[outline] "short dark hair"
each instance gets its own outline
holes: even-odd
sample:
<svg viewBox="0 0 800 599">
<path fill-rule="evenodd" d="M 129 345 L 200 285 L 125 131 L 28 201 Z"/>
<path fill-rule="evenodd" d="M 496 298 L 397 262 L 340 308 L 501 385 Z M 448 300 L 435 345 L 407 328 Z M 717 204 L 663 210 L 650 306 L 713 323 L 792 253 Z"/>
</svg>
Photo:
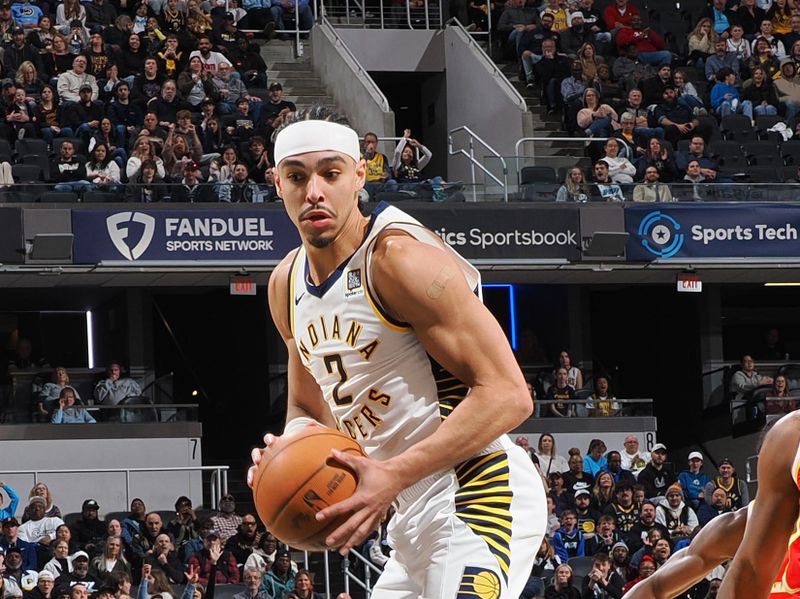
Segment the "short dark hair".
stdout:
<svg viewBox="0 0 800 599">
<path fill-rule="evenodd" d="M 729 67 L 721 67 L 717 72 L 716 77 L 717 81 L 722 82 L 730 75 L 734 74 L 734 71 Z"/>
</svg>

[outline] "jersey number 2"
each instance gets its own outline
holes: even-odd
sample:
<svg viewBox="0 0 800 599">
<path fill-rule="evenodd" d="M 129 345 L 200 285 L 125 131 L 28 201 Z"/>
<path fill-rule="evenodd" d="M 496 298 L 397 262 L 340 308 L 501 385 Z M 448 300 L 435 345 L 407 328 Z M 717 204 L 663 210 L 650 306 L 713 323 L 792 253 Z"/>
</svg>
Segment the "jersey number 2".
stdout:
<svg viewBox="0 0 800 599">
<path fill-rule="evenodd" d="M 339 393 L 342 385 L 348 380 L 348 375 L 346 371 L 340 354 L 332 354 L 324 357 L 324 363 L 328 374 L 334 374 L 334 369 L 339 377 L 339 381 L 334 387 L 332 392 L 333 400 L 337 406 L 343 406 L 352 403 L 353 399 L 352 395 L 340 397 Z"/>
</svg>

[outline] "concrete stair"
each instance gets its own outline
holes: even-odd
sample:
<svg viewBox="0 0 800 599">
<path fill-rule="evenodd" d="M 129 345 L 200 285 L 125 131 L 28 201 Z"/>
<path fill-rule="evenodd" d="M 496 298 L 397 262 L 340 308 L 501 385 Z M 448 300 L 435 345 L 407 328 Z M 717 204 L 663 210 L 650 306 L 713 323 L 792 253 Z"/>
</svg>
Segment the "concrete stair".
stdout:
<svg viewBox="0 0 800 599">
<path fill-rule="evenodd" d="M 303 41 L 302 56 L 296 56 L 293 41 L 273 40 L 263 46 L 261 54 L 268 67 L 267 75 L 269 84 L 276 82 L 282 83 L 284 93 L 284 99 L 295 103 L 300 110 L 314 105 L 320 105 L 330 108 L 337 108 L 334 99 L 329 93 L 319 76 L 314 72 L 312 62 L 312 47 L 307 41 Z"/>
<path fill-rule="evenodd" d="M 496 61 L 501 70 L 517 90 L 521 93 L 534 117 L 534 137 L 569 137 L 562 127 L 562 116 L 561 112 L 548 116 L 545 106 L 541 103 L 541 90 L 538 86 L 534 88 L 528 88 L 523 81 L 519 80 L 518 67 L 517 63 L 513 62 Z M 577 141 L 567 141 L 537 142 L 535 146 L 536 164 L 543 166 L 551 166 L 555 168 L 573 166 L 577 164 L 585 170 L 591 166 L 589 158 L 585 154 L 585 142 Z M 530 154 L 532 145 L 528 143 L 526 153 Z"/>
</svg>

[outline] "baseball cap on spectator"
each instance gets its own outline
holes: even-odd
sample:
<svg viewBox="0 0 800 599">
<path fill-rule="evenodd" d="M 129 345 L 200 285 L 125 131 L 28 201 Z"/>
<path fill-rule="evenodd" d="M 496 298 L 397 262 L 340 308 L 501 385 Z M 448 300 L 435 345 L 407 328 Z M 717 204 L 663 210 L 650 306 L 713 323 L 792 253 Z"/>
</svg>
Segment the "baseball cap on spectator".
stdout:
<svg viewBox="0 0 800 599">
<path fill-rule="evenodd" d="M 72 561 L 74 561 L 80 559 L 84 559 L 88 561 L 90 559 L 89 558 L 88 554 L 84 551 L 78 551 L 72 555 Z"/>
<path fill-rule="evenodd" d="M 192 161 L 188 162 L 187 162 L 184 168 L 184 172 L 189 171 L 196 171 L 200 169 L 200 167 L 198 163 Z"/>
<path fill-rule="evenodd" d="M 733 466 L 733 464 L 731 460 L 729 458 L 725 457 L 719 463 L 720 467 L 722 465 L 729 465 Z"/>
<path fill-rule="evenodd" d="M 282 90 L 282 84 L 278 82 L 274 82 L 269 86 L 268 90 L 271 91 Z"/>
<path fill-rule="evenodd" d="M 99 510 L 99 506 L 96 500 L 92 499 L 88 499 L 83 502 L 82 506 L 82 510 L 86 510 L 88 509 L 95 510 Z M 81 86 L 82 90 L 85 86 Z M 88 86 L 90 90 L 92 86 Z"/>
<path fill-rule="evenodd" d="M 701 461 L 705 461 L 704 460 L 702 453 L 696 451 L 689 453 L 688 460 L 690 460 L 697 459 Z"/>
<path fill-rule="evenodd" d="M 36 503 L 40 503 L 44 506 L 46 507 L 47 503 L 45 498 L 40 496 L 34 496 L 29 499 L 28 505 L 31 506 Z M 3 87 L 5 87 L 5 83 L 3 83 Z"/>
<path fill-rule="evenodd" d="M 228 12 L 224 14 L 223 20 L 230 21 L 234 21 L 235 19 L 234 15 L 232 13 Z"/>
<path fill-rule="evenodd" d="M 667 449 L 665 445 L 661 443 L 658 443 L 653 446 L 651 453 L 652 453 L 659 451 L 663 451 L 665 454 L 667 451 Z"/>
<path fill-rule="evenodd" d="M 38 573 L 38 581 L 48 580 L 54 582 L 55 578 L 53 574 L 48 570 L 43 570 Z"/>
<path fill-rule="evenodd" d="M 12 517 L 10 517 L 3 520 L 2 525 L 5 527 L 19 527 L 20 525 L 16 518 Z"/>
<path fill-rule="evenodd" d="M 25 35 L 25 31 L 22 27 L 16 26 L 12 28 L 12 35 L 21 34 Z"/>
<path fill-rule="evenodd" d="M 792 58 L 787 57 L 780 60 L 779 65 L 781 67 L 787 64 L 793 64 L 794 62 Z"/>
<path fill-rule="evenodd" d="M 79 91 L 80 92 L 85 91 L 83 90 L 93 91 L 92 87 L 89 83 L 85 83 L 80 86 Z"/>
<path fill-rule="evenodd" d="M 579 11 L 578 11 L 571 13 L 569 16 L 569 24 L 571 27 L 573 19 L 578 18 L 584 19 L 585 18 L 583 13 Z"/>
<path fill-rule="evenodd" d="M 280 549 L 276 551 L 275 557 L 275 561 L 283 557 L 288 557 L 291 561 L 291 555 L 289 551 L 285 549 Z"/>
<path fill-rule="evenodd" d="M 585 489 L 580 489 L 576 491 L 575 490 L 574 496 L 576 499 L 580 496 L 587 495 L 585 496 L 590 496 L 589 490 Z"/>
<path fill-rule="evenodd" d="M 17 553 L 21 555 L 22 555 L 22 550 L 18 547 L 9 547 L 6 551 L 6 555 L 8 555 L 12 553 Z"/>
<path fill-rule="evenodd" d="M 2 79 L 2 81 L 0 81 L 0 88 L 5 89 L 11 87 L 15 87 L 15 82 L 11 79 L 5 78 L 7 79 Z"/>
<path fill-rule="evenodd" d="M 9 9 L 9 11 L 11 7 L 10 3 L 5 2 L 1 2 L 3 3 L 0 3 L 0 10 L 5 9 Z"/>
</svg>

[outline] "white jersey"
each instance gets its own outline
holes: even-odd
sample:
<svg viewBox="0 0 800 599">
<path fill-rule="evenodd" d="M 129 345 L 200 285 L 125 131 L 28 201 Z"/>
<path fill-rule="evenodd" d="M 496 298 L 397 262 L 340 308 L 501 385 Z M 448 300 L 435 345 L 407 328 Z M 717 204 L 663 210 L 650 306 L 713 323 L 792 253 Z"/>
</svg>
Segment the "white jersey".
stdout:
<svg viewBox="0 0 800 599">
<path fill-rule="evenodd" d="M 366 237 L 358 248 L 327 280 L 316 286 L 309 281 L 309 269 L 304 248 L 299 249 L 291 266 L 289 278 L 289 300 L 290 326 L 303 364 L 319 384 L 339 429 L 358 442 L 371 457 L 381 460 L 398 454 L 434 433 L 440 424 L 468 393 L 469 388 L 441 367 L 428 355 L 410 325 L 396 321 L 383 310 L 371 285 L 369 274 L 371 253 L 377 236 L 387 229 L 402 230 L 423 242 L 450 251 L 457 259 L 471 288 L 480 291 L 480 276 L 476 269 L 442 242 L 438 236 L 407 214 L 396 208 L 381 203 L 372 215 Z"/>
</svg>

